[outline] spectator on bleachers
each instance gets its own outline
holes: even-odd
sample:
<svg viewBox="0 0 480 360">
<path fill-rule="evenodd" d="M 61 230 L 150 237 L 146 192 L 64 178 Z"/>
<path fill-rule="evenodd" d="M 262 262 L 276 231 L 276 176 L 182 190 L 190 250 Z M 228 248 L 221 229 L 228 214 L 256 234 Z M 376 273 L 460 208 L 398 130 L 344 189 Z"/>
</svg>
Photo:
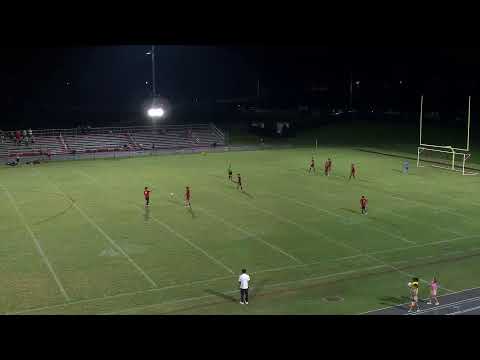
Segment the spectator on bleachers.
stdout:
<svg viewBox="0 0 480 360">
<path fill-rule="evenodd" d="M 15 137 L 16 145 L 19 145 L 21 140 L 21 135 L 20 130 L 17 130 L 15 133 Z"/>
</svg>

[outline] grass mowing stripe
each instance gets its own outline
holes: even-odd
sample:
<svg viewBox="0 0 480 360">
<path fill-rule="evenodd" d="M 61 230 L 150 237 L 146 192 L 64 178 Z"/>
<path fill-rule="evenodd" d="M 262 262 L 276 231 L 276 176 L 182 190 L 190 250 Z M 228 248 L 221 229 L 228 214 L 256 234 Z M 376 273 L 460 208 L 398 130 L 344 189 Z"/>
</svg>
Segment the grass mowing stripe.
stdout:
<svg viewBox="0 0 480 360">
<path fill-rule="evenodd" d="M 151 289 L 122 293 L 114 295 L 75 301 L 68 303 L 29 309 L 20 311 L 7 313 L 6 315 L 23 314 L 36 311 L 49 310 L 51 309 L 79 304 L 112 299 L 122 297 L 135 295 L 184 287 L 221 280 L 229 279 L 232 276 L 223 276 L 225 277 L 220 277 L 187 283 L 172 285 Z M 250 274 L 258 274 L 267 272 L 287 270 L 295 268 L 310 266 L 323 263 L 327 260 L 322 260 L 305 264 L 293 265 L 256 271 Z M 358 254 L 356 255 L 332 259 L 326 261 L 340 261 L 368 255 L 366 254 Z M 427 245 L 425 244 L 420 245 L 387 250 L 381 252 L 393 252 Z M 470 290 L 476 289 L 475 287 L 470 289 L 462 290 L 457 292 L 453 292 L 449 295 Z M 427 244 L 428 245 L 434 245 L 440 243 L 444 243 L 450 240 L 445 240 L 439 242 Z M 398 264 L 403 263 L 408 261 L 402 260 L 394 263 Z M 464 238 L 449 239 L 452 241 L 458 240 Z M 442 262 L 437 260 L 431 263 L 437 263 Z M 389 307 L 378 309 L 381 310 L 389 308 Z M 377 311 L 376 309 L 368 312 Z M 480 237 L 480 236 L 473 236 L 475 237 Z M 412 266 L 418 266 L 416 264 Z"/>
<path fill-rule="evenodd" d="M 276 197 L 280 199 L 284 199 L 315 210 L 321 213 L 325 213 L 335 217 L 343 220 L 344 216 L 339 215 L 335 213 L 305 202 L 299 200 L 295 198 L 286 196 L 281 196 L 273 193 L 267 192 L 261 192 L 269 196 Z M 416 244 L 416 242 L 409 240 L 404 237 L 382 229 L 377 226 L 375 226 L 364 223 L 365 224 L 358 224 L 358 226 L 366 226 L 370 228 L 375 231 L 383 233 L 389 236 L 411 244 Z"/>
<path fill-rule="evenodd" d="M 385 265 L 378 265 L 365 268 L 340 272 L 336 273 L 327 274 L 304 279 L 287 281 L 273 284 L 265 286 L 265 288 L 272 288 L 287 285 L 293 283 L 307 282 L 310 281 L 326 279 L 337 276 L 359 273 L 359 272 L 373 270 L 380 268 L 385 267 Z M 166 305 L 175 304 L 183 302 L 187 302 L 193 300 L 198 300 L 213 297 L 217 295 L 205 295 L 203 296 L 193 297 L 159 303 L 142 306 L 128 308 L 113 312 L 104 313 L 100 315 L 109 315 L 118 314 L 134 310 L 140 310 L 152 307 Z M 239 292 L 237 290 L 233 290 L 231 291 L 225 291 L 221 293 L 224 295 L 226 295 Z M 253 286 L 251 290 L 254 290 Z"/>
<path fill-rule="evenodd" d="M 76 202 L 72 199 L 54 182 L 47 176 L 48 181 L 61 192 L 82 216 L 86 220 L 101 234 L 102 234 L 105 239 L 126 258 L 137 271 L 154 287 L 158 287 L 155 281 L 134 261 L 108 234 L 87 214 L 78 206 Z"/>
<path fill-rule="evenodd" d="M 0 186 L 6 194 L 10 201 L 17 214 L 21 220 L 26 229 L 33 241 L 42 259 L 48 268 L 50 273 L 54 279 L 60 291 L 64 297 L 67 302 L 71 300 L 61 282 L 48 258 L 40 244 L 40 243 L 36 236 L 28 224 L 24 216 L 20 210 L 17 206 L 15 200 L 9 190 L 1 183 Z"/>
<path fill-rule="evenodd" d="M 240 232 L 246 235 L 263 243 L 286 256 L 298 263 L 303 264 L 305 263 L 290 254 L 284 250 L 270 243 L 263 239 L 258 235 L 250 232 L 216 215 L 211 214 L 210 212 L 200 207 L 196 206 L 195 208 L 203 212 L 208 216 L 215 219 Z"/>
<path fill-rule="evenodd" d="M 233 270 L 222 262 L 211 255 L 206 251 L 181 234 L 176 231 L 167 224 L 161 221 L 157 217 L 151 216 L 154 221 L 163 227 L 168 231 L 178 238 L 184 241 L 192 247 L 199 251 L 215 263 L 220 266 L 226 270 L 231 274 L 235 274 Z M 98 182 L 96 179 L 85 172 L 81 171 L 90 178 L 94 179 L 97 184 Z M 135 204 L 134 207 L 140 210 L 144 210 L 142 208 Z"/>
<path fill-rule="evenodd" d="M 234 271 L 229 267 L 222 262 L 211 255 L 206 251 L 197 245 L 181 234 L 176 231 L 168 225 L 160 220 L 153 216 L 151 216 L 152 219 L 177 237 L 183 240 L 192 247 L 198 250 L 199 251 L 215 263 L 228 271 L 229 273 L 234 274 Z M 134 206 L 140 210 L 142 210 L 142 208 L 136 205 Z"/>
</svg>

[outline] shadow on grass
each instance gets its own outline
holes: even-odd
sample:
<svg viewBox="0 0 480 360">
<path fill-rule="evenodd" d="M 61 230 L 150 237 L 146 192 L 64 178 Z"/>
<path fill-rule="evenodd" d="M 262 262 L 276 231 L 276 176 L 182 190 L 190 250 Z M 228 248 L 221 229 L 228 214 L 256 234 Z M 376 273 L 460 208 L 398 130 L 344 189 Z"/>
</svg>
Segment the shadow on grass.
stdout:
<svg viewBox="0 0 480 360">
<path fill-rule="evenodd" d="M 196 218 L 196 215 L 192 208 L 193 207 L 189 207 L 188 210 L 191 215 L 193 219 Z"/>
<path fill-rule="evenodd" d="M 149 207 L 145 207 L 144 217 L 144 221 L 147 222 L 150 220 L 150 209 Z"/>
<path fill-rule="evenodd" d="M 206 289 L 205 292 L 209 294 L 214 295 L 230 302 L 237 302 L 238 300 L 237 298 L 232 295 L 228 295 L 214 290 L 208 289 Z"/>
<path fill-rule="evenodd" d="M 266 279 L 259 282 L 253 287 L 252 288 L 249 295 L 250 298 L 254 298 L 258 295 L 257 294 L 261 293 L 266 284 L 269 282 L 269 279 Z"/>
<path fill-rule="evenodd" d="M 401 296 L 399 297 L 383 297 L 378 299 L 381 301 L 380 304 L 388 306 L 391 306 L 392 308 L 404 310 L 408 310 L 409 306 L 410 298 L 406 296 Z"/>
<path fill-rule="evenodd" d="M 341 210 L 355 214 L 359 214 L 359 212 L 355 210 L 348 208 L 340 208 L 340 210 Z"/>
<path fill-rule="evenodd" d="M 255 198 L 252 196 L 252 195 L 245 191 L 241 191 L 242 194 L 250 198 L 251 199 Z"/>
</svg>

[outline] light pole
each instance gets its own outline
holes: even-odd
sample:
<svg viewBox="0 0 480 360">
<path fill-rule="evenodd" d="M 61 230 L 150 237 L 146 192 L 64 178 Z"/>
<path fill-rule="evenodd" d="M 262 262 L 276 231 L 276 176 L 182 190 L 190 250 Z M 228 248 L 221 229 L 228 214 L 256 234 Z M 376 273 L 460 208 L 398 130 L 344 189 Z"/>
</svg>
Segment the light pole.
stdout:
<svg viewBox="0 0 480 360">
<path fill-rule="evenodd" d="M 165 112 L 164 111 L 161 106 L 157 106 L 156 101 L 156 93 L 155 72 L 155 47 L 156 46 L 152 45 L 151 52 L 147 52 L 147 55 L 151 55 L 151 60 L 152 60 L 151 64 L 152 68 L 152 85 L 153 95 L 152 104 L 147 113 L 149 117 L 154 118 L 159 118 L 163 117 Z"/>
<path fill-rule="evenodd" d="M 155 47 L 156 46 L 152 45 L 151 55 L 152 65 L 152 80 L 153 94 L 154 99 L 156 95 L 155 75 Z"/>
</svg>

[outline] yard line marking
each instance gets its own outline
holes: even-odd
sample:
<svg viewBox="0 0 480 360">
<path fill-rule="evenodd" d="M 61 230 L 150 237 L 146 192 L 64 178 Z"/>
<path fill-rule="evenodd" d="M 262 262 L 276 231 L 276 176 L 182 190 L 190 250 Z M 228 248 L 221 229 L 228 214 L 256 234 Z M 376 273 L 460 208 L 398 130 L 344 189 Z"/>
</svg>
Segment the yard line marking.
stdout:
<svg viewBox="0 0 480 360">
<path fill-rule="evenodd" d="M 400 304 L 394 305 L 367 311 L 362 313 L 356 314 L 358 315 L 362 315 L 366 314 L 380 311 L 385 310 L 403 305 L 407 305 L 410 303 L 402 303 Z M 438 296 L 438 298 L 441 298 L 447 296 L 458 294 L 469 291 L 476 290 L 480 289 L 480 287 L 472 287 L 474 288 L 461 289 L 463 290 L 456 291 L 452 291 L 451 293 Z M 423 301 L 429 300 L 429 298 L 424 298 Z M 448 304 L 443 304 L 446 305 L 450 305 Z"/>
<path fill-rule="evenodd" d="M 295 198 L 286 196 L 282 196 L 268 192 L 262 192 L 265 194 L 270 196 L 279 198 L 289 200 L 303 206 L 311 208 L 319 212 L 328 214 L 337 218 L 344 220 L 346 217 L 339 215 L 335 213 L 308 203 L 299 200 Z M 411 244 L 416 244 L 416 242 L 409 240 L 404 237 L 382 229 L 377 226 L 372 225 L 367 223 L 359 223 L 358 226 L 363 226 L 370 227 L 372 230 L 377 231 L 392 237 Z"/>
<path fill-rule="evenodd" d="M 324 279 L 330 278 L 332 277 L 365 271 L 373 270 L 378 268 L 385 267 L 384 265 L 377 265 L 370 267 L 336 273 L 322 275 L 304 279 L 298 280 L 294 280 L 272 284 L 270 285 L 266 285 L 265 288 L 272 288 L 280 286 L 287 285 L 293 283 L 305 282 Z M 196 300 L 214 297 L 217 295 L 203 295 L 205 296 L 200 296 L 170 301 L 152 304 L 134 307 L 129 308 L 107 313 L 102 313 L 99 315 L 106 315 L 119 314 L 124 312 L 128 312 L 134 310 L 141 310 L 152 307 L 175 304 L 183 302 L 187 302 L 192 300 Z M 221 293 L 225 295 L 239 292 L 237 290 L 233 290 L 231 291 L 225 291 Z M 252 290 L 254 289 L 252 286 Z"/>
<path fill-rule="evenodd" d="M 10 192 L 2 183 L 0 185 L 7 196 L 12 205 L 22 222 L 33 241 L 36 247 L 39 254 L 46 265 L 50 273 L 54 279 L 60 291 L 68 303 L 71 300 L 61 282 L 48 258 L 40 244 L 38 239 L 28 224 L 23 214 L 17 206 L 12 194 Z"/>
<path fill-rule="evenodd" d="M 234 271 L 229 267 L 222 262 L 211 255 L 206 251 L 194 243 L 184 236 L 176 231 L 168 225 L 165 223 L 161 221 L 152 215 L 150 215 L 151 218 L 171 233 L 188 243 L 190 246 L 196 249 L 218 265 L 219 265 L 228 271 L 229 273 L 234 274 Z M 142 208 L 137 205 L 135 205 L 135 207 L 140 210 L 144 210 Z"/>
<path fill-rule="evenodd" d="M 417 224 L 424 225 L 426 225 L 425 224 L 410 217 L 405 215 L 401 215 L 393 211 L 386 209 L 376 209 L 376 211 L 380 210 L 388 213 L 394 216 L 405 219 L 406 220 Z M 435 228 L 441 231 L 448 232 L 455 235 L 460 236 L 465 236 L 465 235 L 456 231 L 437 226 L 437 225 L 432 224 L 428 224 L 428 226 Z"/>
<path fill-rule="evenodd" d="M 229 273 L 234 274 L 234 271 L 229 267 L 219 260 L 215 258 L 203 249 L 197 245 L 195 244 L 184 236 L 176 231 L 168 225 L 155 217 L 151 215 L 150 216 L 152 219 L 177 237 L 183 240 L 189 244 L 192 247 L 199 251 L 215 263 L 228 271 Z M 135 205 L 135 207 L 140 210 L 144 210 L 142 208 L 137 205 Z"/>
<path fill-rule="evenodd" d="M 96 183 L 98 183 L 97 179 L 91 176 L 87 173 L 81 170 L 75 170 L 72 172 L 77 173 L 83 176 Z"/>
<path fill-rule="evenodd" d="M 75 201 L 68 196 L 60 187 L 47 176 L 48 181 L 60 191 L 65 197 L 89 223 L 109 241 L 111 245 L 125 257 L 137 271 L 141 273 L 146 280 L 154 287 L 158 287 L 155 281 L 134 261 L 114 240 L 89 216 L 77 205 Z"/>
<path fill-rule="evenodd" d="M 445 314 L 448 315 L 456 315 L 465 313 L 473 311 L 480 309 L 480 306 L 476 306 L 476 307 L 471 308 L 459 311 L 458 311 L 451 313 Z"/>
<path fill-rule="evenodd" d="M 4 315 L 11 315 L 28 313 L 38 311 L 55 309 L 56 308 L 75 305 L 86 303 L 94 302 L 102 300 L 108 300 L 128 296 L 143 294 L 147 293 L 167 290 L 176 288 L 187 287 L 199 284 L 206 283 L 214 281 L 222 280 L 231 279 L 231 276 L 225 276 L 223 277 L 214 278 L 186 283 L 171 285 L 163 287 L 153 288 L 131 292 L 125 292 L 113 295 L 106 296 L 73 301 L 67 304 L 60 304 L 48 306 L 34 308 L 7 313 Z"/>
<path fill-rule="evenodd" d="M 73 305 L 111 299 L 120 297 L 129 296 L 147 293 L 191 286 L 199 284 L 222 280 L 230 279 L 232 276 L 226 276 L 203 280 L 186 283 L 172 285 L 151 289 L 141 290 L 133 292 L 126 292 L 108 296 L 74 301 L 67 304 L 60 304 L 35 308 L 8 313 L 5 315 L 21 314 L 36 311 L 46 310 Z M 357 254 L 355 255 L 325 260 L 325 259 L 310 263 L 286 266 L 282 267 L 266 269 L 253 272 L 250 274 L 259 274 L 261 273 L 285 270 L 315 265 L 329 261 L 333 262 L 366 256 L 368 254 Z M 430 245 L 436 245 L 439 243 L 451 242 L 460 240 L 464 238 L 456 238 L 452 239 L 412 246 L 390 249 L 372 253 L 373 254 L 399 251 L 413 248 L 429 246 Z M 476 289 L 476 288 L 463 290 L 460 292 Z M 476 236 L 470 236 L 470 238 L 480 237 L 480 235 Z M 394 263 L 398 264 L 401 262 L 396 262 Z M 387 309 L 388 307 L 379 310 Z"/>
<path fill-rule="evenodd" d="M 200 207 L 196 206 L 195 208 L 203 212 L 208 216 L 213 218 L 242 233 L 252 238 L 256 239 L 293 260 L 298 263 L 303 264 L 305 263 L 277 246 L 270 243 L 265 240 L 258 235 L 246 230 L 241 227 L 234 224 L 216 215 L 212 214 L 208 211 Z"/>
</svg>

